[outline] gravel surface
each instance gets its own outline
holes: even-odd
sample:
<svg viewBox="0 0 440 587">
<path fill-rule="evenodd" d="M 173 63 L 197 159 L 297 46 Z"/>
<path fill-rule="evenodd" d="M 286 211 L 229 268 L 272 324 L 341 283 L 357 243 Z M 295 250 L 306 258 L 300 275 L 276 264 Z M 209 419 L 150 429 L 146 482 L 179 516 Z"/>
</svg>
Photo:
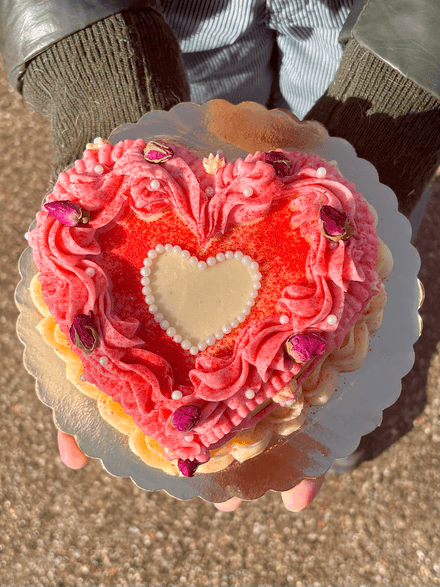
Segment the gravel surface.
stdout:
<svg viewBox="0 0 440 587">
<path fill-rule="evenodd" d="M 68 470 L 59 458 L 52 412 L 35 397 L 34 381 L 22 366 L 22 347 L 15 335 L 16 310 L 12 296 L 19 279 L 17 261 L 27 242 L 22 238 L 41 203 L 50 172 L 51 156 L 49 127 L 46 120 L 34 112 L 10 89 L 2 73 L 0 79 L 0 197 L 3 220 L 0 243 L 0 337 L 1 351 L 0 388 L 2 409 L 0 416 L 0 586 L 277 586 L 315 587 L 426 586 L 439 585 L 439 433 L 440 247 L 440 178 L 435 183 L 415 244 L 422 257 L 421 279 L 427 292 L 422 312 L 424 331 L 415 348 L 416 360 L 413 370 L 405 377 L 399 402 L 385 411 L 382 426 L 361 441 L 369 459 L 352 473 L 329 473 L 319 494 L 311 506 L 298 514 L 288 513 L 277 494 L 272 492 L 255 502 L 244 503 L 235 513 L 223 513 L 199 499 L 181 503 L 162 492 L 148 493 L 135 486 L 129 479 L 111 477 L 96 460 L 80 471 Z"/>
</svg>

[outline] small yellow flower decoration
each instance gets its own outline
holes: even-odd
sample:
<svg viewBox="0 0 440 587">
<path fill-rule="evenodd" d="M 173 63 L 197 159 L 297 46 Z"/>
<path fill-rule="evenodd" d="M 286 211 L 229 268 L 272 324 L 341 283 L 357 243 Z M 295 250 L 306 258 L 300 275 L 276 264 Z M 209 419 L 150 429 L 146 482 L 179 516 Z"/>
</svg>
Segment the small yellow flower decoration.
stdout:
<svg viewBox="0 0 440 587">
<path fill-rule="evenodd" d="M 225 159 L 220 157 L 218 153 L 215 157 L 211 152 L 208 158 L 203 158 L 203 165 L 207 173 L 212 175 L 216 174 L 219 169 L 225 167 Z"/>
<path fill-rule="evenodd" d="M 104 144 L 108 144 L 111 142 L 100 137 L 98 137 L 94 139 L 93 143 L 89 143 L 86 145 L 86 149 L 89 150 L 99 150 Z"/>
</svg>

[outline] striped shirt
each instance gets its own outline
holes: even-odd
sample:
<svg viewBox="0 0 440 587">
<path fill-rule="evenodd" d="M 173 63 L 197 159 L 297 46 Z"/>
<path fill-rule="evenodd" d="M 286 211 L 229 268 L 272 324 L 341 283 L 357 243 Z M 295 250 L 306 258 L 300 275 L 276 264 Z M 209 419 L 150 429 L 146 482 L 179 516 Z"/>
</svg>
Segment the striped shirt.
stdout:
<svg viewBox="0 0 440 587">
<path fill-rule="evenodd" d="M 191 89 L 191 100 L 200 104 L 215 98 L 223 98 L 235 104 L 244 101 L 251 100 L 267 105 L 270 97 L 276 96 L 271 106 L 288 108 L 301 119 L 325 91 L 335 75 L 342 56 L 342 49 L 338 41 L 338 36 L 354 0 L 161 0 L 162 13 L 176 36 L 180 46 L 186 73 Z"/>
</svg>

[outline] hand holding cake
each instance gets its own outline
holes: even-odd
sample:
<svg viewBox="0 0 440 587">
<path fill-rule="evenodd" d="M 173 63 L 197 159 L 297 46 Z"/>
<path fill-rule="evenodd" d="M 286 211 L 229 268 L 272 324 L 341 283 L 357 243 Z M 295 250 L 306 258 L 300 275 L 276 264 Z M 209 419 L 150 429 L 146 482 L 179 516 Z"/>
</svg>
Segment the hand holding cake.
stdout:
<svg viewBox="0 0 440 587">
<path fill-rule="evenodd" d="M 137 141 L 111 146 L 100 139 L 67 173 L 62 173 L 39 216 L 30 240 L 39 272 L 31 285 L 32 297 L 41 315 L 40 332 L 65 363 L 67 377 L 82 393 L 96 400 L 102 418 L 128 437 L 132 451 L 151 466 L 181 478 L 206 475 L 242 464 L 265 451 L 274 435 L 284 438 L 303 425 L 310 407 L 324 405 L 333 393 L 339 373 L 357 369 L 367 354 L 369 336 L 379 326 L 386 297 L 382 282 L 391 268 L 391 254 L 375 235 L 375 215 L 353 185 L 339 174 L 337 165 L 313 157 L 313 144 L 322 138 L 322 127 L 292 122 L 289 129 L 286 118 L 247 101 L 238 108 L 218 99 L 206 105 L 207 130 L 222 140 L 243 147 L 250 155 L 230 162 L 218 152 L 196 153 L 190 139 L 178 142 L 160 130 Z M 99 83 L 92 90 L 94 100 L 85 100 L 78 74 L 71 76 L 76 82 L 67 86 L 68 70 L 86 73 L 85 51 L 72 51 L 71 42 L 85 47 L 82 29 L 30 61 L 22 81 L 26 98 L 51 114 L 58 173 L 78 158 L 86 142 L 99 133 L 106 137 L 120 123 L 137 121 L 147 110 L 165 110 L 190 97 L 175 38 L 157 10 L 116 15 L 100 23 L 95 69 L 118 73 L 128 85 Z M 130 67 L 114 67 L 123 53 L 101 46 L 102 27 L 115 26 L 110 38 L 128 38 L 128 29 L 161 31 L 161 35 L 138 37 L 133 52 L 154 58 L 142 59 L 148 73 L 137 76 L 149 82 L 147 90 L 134 91 Z M 356 131 L 347 137 L 353 145 L 364 131 L 353 119 L 348 125 L 342 101 L 337 111 L 323 99 L 320 117 L 337 137 L 346 126 Z M 376 160 L 397 161 L 387 144 L 400 148 L 394 133 L 384 142 L 374 137 Z M 61 83 L 42 82 L 43 75 L 62 63 Z M 99 90 L 116 89 L 104 114 Z M 174 83 L 161 77 L 171 70 Z M 60 88 L 60 93 L 44 91 L 46 87 Z M 86 124 L 61 124 L 66 119 Z M 397 175 L 390 165 L 387 176 Z M 94 35 L 95 24 L 86 31 Z"/>
<path fill-rule="evenodd" d="M 292 512 L 299 512 L 310 504 L 319 491 L 324 479 L 324 475 L 315 479 L 305 479 L 298 485 L 288 491 L 280 493 L 286 509 Z M 79 469 L 87 465 L 90 459 L 80 450 L 73 437 L 58 430 L 58 443 L 61 459 L 67 466 L 73 469 Z M 218 509 L 225 512 L 231 512 L 238 508 L 244 501 L 237 498 L 232 498 L 226 502 L 213 504 Z"/>
</svg>

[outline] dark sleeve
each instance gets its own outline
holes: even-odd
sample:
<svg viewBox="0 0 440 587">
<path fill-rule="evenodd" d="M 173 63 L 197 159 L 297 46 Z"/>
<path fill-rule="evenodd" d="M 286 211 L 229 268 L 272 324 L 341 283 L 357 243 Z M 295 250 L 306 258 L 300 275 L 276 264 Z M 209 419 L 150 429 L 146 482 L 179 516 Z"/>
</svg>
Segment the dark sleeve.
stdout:
<svg viewBox="0 0 440 587">
<path fill-rule="evenodd" d="M 440 37 L 432 24 L 439 20 L 440 8 L 435 0 L 419 0 L 426 7 L 426 11 L 416 10 L 415 3 L 408 0 L 362 1 L 361 10 L 353 12 L 341 39 L 347 42 L 340 68 L 324 96 L 313 107 L 305 118 L 317 120 L 324 124 L 331 135 L 345 138 L 354 146 L 358 155 L 370 161 L 378 170 L 380 181 L 391 187 L 396 194 L 401 212 L 408 216 L 416 205 L 424 189 L 439 165 L 440 143 L 440 112 L 439 83 Z M 417 31 L 422 34 L 418 39 Z"/>
<path fill-rule="evenodd" d="M 131 8 L 143 8 L 154 7 L 158 10 L 157 0 L 86 0 L 0 0 L 0 52 L 3 57 L 3 64 L 10 82 L 17 91 L 22 92 L 22 79 L 29 61 L 60 40 L 107 17 Z"/>
<path fill-rule="evenodd" d="M 353 39 L 361 46 L 367 49 L 405 77 L 410 79 L 438 99 L 440 99 L 440 6 L 439 0 L 357 0 L 353 7 L 341 32 L 339 39 L 344 45 Z"/>
</svg>

